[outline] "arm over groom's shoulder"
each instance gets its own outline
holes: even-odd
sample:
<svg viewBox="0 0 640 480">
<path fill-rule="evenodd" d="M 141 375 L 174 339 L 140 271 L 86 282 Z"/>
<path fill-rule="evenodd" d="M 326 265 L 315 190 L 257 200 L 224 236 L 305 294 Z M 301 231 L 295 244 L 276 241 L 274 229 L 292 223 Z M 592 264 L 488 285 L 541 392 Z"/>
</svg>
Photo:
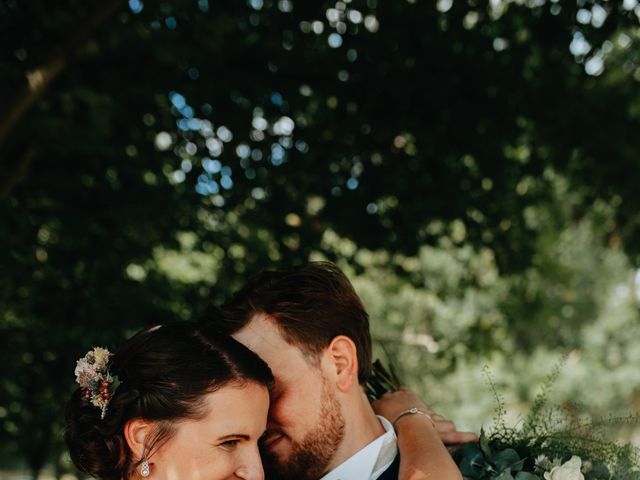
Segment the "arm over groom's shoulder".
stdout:
<svg viewBox="0 0 640 480">
<path fill-rule="evenodd" d="M 425 405 L 419 397 L 409 390 L 402 389 L 396 392 L 388 393 L 372 404 L 376 412 L 393 422 L 397 434 L 401 460 L 399 475 L 399 480 L 421 480 L 428 479 L 451 480 L 460 480 L 462 477 L 446 446 L 455 446 L 470 442 L 478 441 L 478 437 L 473 433 L 459 432 L 453 423 L 439 415 Z"/>
</svg>

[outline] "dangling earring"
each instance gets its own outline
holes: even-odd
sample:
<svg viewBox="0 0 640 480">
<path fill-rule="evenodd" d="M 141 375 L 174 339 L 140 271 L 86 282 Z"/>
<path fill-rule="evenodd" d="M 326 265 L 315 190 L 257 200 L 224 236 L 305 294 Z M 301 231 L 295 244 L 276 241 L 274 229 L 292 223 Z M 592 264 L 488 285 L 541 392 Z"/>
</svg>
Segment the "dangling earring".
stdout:
<svg viewBox="0 0 640 480">
<path fill-rule="evenodd" d="M 146 457 L 144 457 L 141 464 L 140 475 L 143 477 L 149 477 L 150 473 L 150 467 L 148 461 Z"/>
</svg>

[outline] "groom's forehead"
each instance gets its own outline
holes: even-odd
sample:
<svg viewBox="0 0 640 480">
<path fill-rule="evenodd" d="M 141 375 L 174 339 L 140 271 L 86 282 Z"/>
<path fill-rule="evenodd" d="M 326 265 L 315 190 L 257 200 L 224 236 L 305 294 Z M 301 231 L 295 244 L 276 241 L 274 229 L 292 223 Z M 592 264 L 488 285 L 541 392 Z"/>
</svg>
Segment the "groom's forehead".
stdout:
<svg viewBox="0 0 640 480">
<path fill-rule="evenodd" d="M 264 313 L 255 313 L 244 326 L 233 335 L 244 338 L 249 342 L 254 343 L 265 343 L 268 345 L 278 346 L 291 345 L 282 329 L 273 317 Z"/>
<path fill-rule="evenodd" d="M 307 366 L 313 366 L 317 364 L 317 358 L 297 342 L 290 341 L 274 319 L 266 314 L 260 313 L 253 316 L 249 322 L 232 336 L 253 351 L 264 360 L 277 375 L 283 370 L 303 364 Z"/>
<path fill-rule="evenodd" d="M 291 349 L 301 350 L 300 347 L 289 340 L 283 331 L 272 317 L 263 313 L 258 313 L 253 316 L 248 323 L 232 335 L 237 340 L 261 356 L 261 351 L 265 355 L 281 353 L 285 353 Z"/>
</svg>

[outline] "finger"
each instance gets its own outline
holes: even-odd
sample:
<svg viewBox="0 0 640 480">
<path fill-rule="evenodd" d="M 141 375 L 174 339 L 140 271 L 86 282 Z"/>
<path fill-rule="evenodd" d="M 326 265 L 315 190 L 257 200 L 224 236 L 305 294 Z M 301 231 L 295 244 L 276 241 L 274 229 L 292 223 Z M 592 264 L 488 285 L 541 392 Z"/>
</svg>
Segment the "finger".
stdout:
<svg viewBox="0 0 640 480">
<path fill-rule="evenodd" d="M 454 424 L 452 422 L 446 421 L 441 421 L 437 422 L 434 422 L 436 427 L 437 432 L 456 432 L 456 428 Z"/>
<path fill-rule="evenodd" d="M 431 413 L 427 412 L 431 417 L 434 421 L 441 422 L 448 422 L 449 420 L 442 416 L 436 413 Z"/>
<path fill-rule="evenodd" d="M 443 443 L 447 446 L 455 446 L 460 445 L 471 442 L 476 442 L 480 439 L 475 433 L 469 432 L 456 432 L 439 432 L 440 438 Z"/>
</svg>

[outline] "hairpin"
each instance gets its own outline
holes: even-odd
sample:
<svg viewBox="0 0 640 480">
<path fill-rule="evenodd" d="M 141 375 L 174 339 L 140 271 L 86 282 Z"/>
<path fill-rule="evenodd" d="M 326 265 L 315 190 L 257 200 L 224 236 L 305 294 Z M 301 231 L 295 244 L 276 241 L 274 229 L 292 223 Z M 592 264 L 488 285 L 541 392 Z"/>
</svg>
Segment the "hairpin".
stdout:
<svg viewBox="0 0 640 480">
<path fill-rule="evenodd" d="M 101 410 L 101 419 L 103 419 L 106 413 L 108 404 L 112 397 L 117 386 L 118 380 L 116 376 L 110 374 L 108 366 L 110 358 L 112 355 L 106 348 L 95 347 L 82 358 L 77 361 L 75 371 L 76 381 L 83 390 L 82 397 Z"/>
</svg>

